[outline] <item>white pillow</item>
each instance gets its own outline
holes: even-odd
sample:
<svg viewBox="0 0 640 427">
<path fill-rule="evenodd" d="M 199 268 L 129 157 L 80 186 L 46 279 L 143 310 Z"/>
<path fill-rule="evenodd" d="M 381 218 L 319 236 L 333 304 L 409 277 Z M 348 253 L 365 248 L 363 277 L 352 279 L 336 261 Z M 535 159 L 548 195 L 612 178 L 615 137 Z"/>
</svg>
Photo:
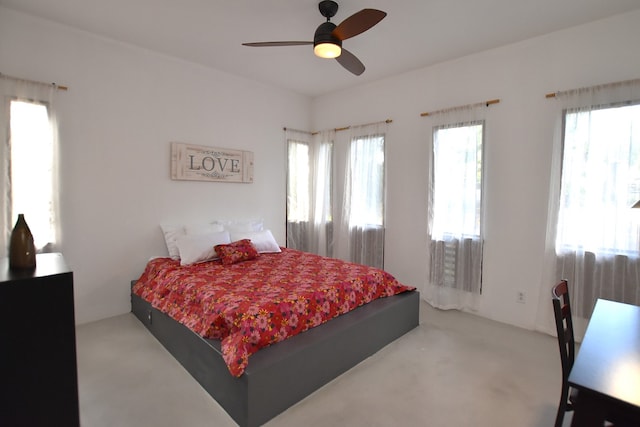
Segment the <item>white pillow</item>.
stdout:
<svg viewBox="0 0 640 427">
<path fill-rule="evenodd" d="M 219 220 L 214 222 L 215 224 L 222 225 L 224 229 L 230 232 L 248 232 L 259 231 L 263 230 L 263 219 L 253 219 L 251 220 Z"/>
<path fill-rule="evenodd" d="M 179 259 L 180 257 L 179 250 L 176 244 L 176 240 L 186 234 L 183 226 L 172 225 L 162 224 L 161 228 L 163 232 L 166 246 L 170 257 L 174 259 Z"/>
<path fill-rule="evenodd" d="M 225 230 L 223 224 L 209 223 L 205 223 L 201 224 L 189 224 L 184 226 L 185 232 L 188 235 L 204 234 L 208 234 L 217 232 L 221 232 Z"/>
<path fill-rule="evenodd" d="M 219 232 L 196 235 L 186 235 L 177 238 L 176 243 L 179 250 L 181 265 L 187 265 L 195 263 L 202 262 L 218 258 L 213 246 L 220 244 L 227 244 L 231 242 L 229 233 L 226 231 Z"/>
<path fill-rule="evenodd" d="M 250 239 L 260 254 L 261 253 L 277 253 L 282 251 L 273 236 L 270 230 L 266 230 L 258 231 L 230 232 L 231 241 L 236 241 L 244 239 Z"/>
<path fill-rule="evenodd" d="M 224 226 L 220 224 L 206 223 L 202 223 L 200 224 L 177 225 L 163 224 L 162 223 L 161 228 L 163 232 L 166 246 L 170 257 L 174 259 L 180 259 L 180 255 L 179 250 L 176 244 L 177 239 L 186 235 L 190 235 L 207 234 L 224 231 Z"/>
</svg>

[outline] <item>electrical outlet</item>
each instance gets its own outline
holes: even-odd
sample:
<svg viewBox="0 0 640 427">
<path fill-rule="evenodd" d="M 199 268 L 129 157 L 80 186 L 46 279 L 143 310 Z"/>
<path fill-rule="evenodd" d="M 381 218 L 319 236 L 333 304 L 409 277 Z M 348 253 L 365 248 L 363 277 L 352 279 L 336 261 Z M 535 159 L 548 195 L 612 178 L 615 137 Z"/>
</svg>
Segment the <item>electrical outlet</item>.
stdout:
<svg viewBox="0 0 640 427">
<path fill-rule="evenodd" d="M 524 291 L 520 290 L 516 292 L 516 302 L 519 303 L 524 304 L 526 301 L 526 294 Z"/>
</svg>

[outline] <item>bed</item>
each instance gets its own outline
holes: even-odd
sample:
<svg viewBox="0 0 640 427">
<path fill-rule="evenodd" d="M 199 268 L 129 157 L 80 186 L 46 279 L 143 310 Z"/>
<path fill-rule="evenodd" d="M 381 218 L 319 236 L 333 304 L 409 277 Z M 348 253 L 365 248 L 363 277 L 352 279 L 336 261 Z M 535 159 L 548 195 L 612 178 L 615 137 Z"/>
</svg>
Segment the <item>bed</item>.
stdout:
<svg viewBox="0 0 640 427">
<path fill-rule="evenodd" d="M 281 247 L 279 253 L 261 253 L 252 258 L 226 263 L 226 258 L 185 266 L 170 257 L 151 260 L 139 279 L 131 282 L 132 312 L 163 345 L 240 426 L 259 426 L 418 325 L 419 295 L 414 288 L 403 285 L 384 271 Z"/>
</svg>

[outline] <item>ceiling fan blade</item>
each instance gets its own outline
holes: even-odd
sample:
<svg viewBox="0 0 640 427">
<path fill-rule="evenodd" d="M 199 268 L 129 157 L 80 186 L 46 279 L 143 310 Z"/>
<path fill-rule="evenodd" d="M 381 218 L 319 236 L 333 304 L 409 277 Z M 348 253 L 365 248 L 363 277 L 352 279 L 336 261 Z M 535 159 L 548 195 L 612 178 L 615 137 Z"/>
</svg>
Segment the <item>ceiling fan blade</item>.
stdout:
<svg viewBox="0 0 640 427">
<path fill-rule="evenodd" d="M 313 45 L 313 41 L 275 41 L 271 42 L 260 42 L 242 43 L 243 46 L 258 47 L 273 47 L 286 46 L 309 45 Z"/>
<path fill-rule="evenodd" d="M 365 67 L 363 63 L 354 55 L 350 52 L 343 48 L 342 49 L 341 55 L 335 58 L 337 62 L 341 65 L 346 69 L 355 75 L 359 76 L 365 71 Z"/>
<path fill-rule="evenodd" d="M 371 28 L 383 19 L 387 14 L 385 12 L 375 9 L 363 9 L 347 18 L 343 21 L 333 30 L 332 34 L 341 40 L 344 40 L 355 36 Z"/>
</svg>

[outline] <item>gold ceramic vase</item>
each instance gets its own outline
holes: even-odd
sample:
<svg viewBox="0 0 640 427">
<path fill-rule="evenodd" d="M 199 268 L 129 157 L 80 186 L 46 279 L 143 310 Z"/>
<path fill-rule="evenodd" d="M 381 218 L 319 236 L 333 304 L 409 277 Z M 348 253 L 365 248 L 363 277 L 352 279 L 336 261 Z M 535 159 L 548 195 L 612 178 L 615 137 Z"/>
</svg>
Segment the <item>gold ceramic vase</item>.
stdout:
<svg viewBox="0 0 640 427">
<path fill-rule="evenodd" d="M 10 269 L 15 270 L 28 270 L 35 269 L 36 265 L 36 252 L 33 237 L 29 228 L 26 222 L 23 214 L 19 214 L 16 223 L 12 232 L 10 242 L 9 261 Z"/>
</svg>

